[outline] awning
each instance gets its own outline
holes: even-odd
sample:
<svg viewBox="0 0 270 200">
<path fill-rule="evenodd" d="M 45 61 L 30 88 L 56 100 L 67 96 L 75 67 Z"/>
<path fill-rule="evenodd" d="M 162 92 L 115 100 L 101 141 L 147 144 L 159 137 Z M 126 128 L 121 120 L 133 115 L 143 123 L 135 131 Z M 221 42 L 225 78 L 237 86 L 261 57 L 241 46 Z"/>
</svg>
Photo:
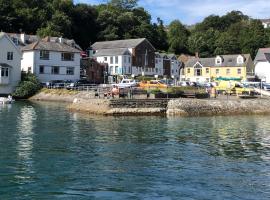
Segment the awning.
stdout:
<svg viewBox="0 0 270 200">
<path fill-rule="evenodd" d="M 0 67 L 3 68 L 11 68 L 13 67 L 5 63 L 0 63 Z"/>
<path fill-rule="evenodd" d="M 241 78 L 231 77 L 219 77 L 214 80 L 221 81 L 241 81 L 242 79 Z"/>
</svg>

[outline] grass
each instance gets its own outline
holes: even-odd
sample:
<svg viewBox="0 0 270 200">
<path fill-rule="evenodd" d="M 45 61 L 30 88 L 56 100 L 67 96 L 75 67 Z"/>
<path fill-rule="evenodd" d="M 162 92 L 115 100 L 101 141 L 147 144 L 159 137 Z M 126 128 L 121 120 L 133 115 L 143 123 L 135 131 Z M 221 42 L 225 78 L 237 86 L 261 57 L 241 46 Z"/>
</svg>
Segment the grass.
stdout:
<svg viewBox="0 0 270 200">
<path fill-rule="evenodd" d="M 40 92 L 47 94 L 52 94 L 61 96 L 59 95 L 74 95 L 79 93 L 79 92 L 74 90 L 60 89 L 53 89 L 43 88 Z"/>
</svg>

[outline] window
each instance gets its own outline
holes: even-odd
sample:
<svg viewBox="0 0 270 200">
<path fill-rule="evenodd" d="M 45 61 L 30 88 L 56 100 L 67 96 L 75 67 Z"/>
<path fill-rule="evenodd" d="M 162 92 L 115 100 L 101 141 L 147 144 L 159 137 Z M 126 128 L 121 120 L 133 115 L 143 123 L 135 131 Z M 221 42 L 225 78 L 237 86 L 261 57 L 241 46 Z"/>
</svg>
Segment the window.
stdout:
<svg viewBox="0 0 270 200">
<path fill-rule="evenodd" d="M 113 72 L 113 66 L 110 66 L 110 73 L 112 76 Z"/>
<path fill-rule="evenodd" d="M 129 73 L 131 73 L 131 67 L 129 67 Z"/>
<path fill-rule="evenodd" d="M 1 71 L 1 77 L 8 77 L 9 75 L 9 69 L 7 68 L 2 68 Z"/>
<path fill-rule="evenodd" d="M 64 61 L 74 61 L 74 54 L 72 53 L 62 53 L 61 56 L 61 60 Z"/>
<path fill-rule="evenodd" d="M 155 59 L 155 63 L 158 64 L 158 59 Z"/>
<path fill-rule="evenodd" d="M 230 73 L 230 69 L 226 69 L 226 75 L 229 75 Z"/>
<path fill-rule="evenodd" d="M 118 64 L 118 56 L 115 56 L 115 64 Z"/>
<path fill-rule="evenodd" d="M 241 74 L 241 69 L 239 67 L 237 70 L 237 74 Z"/>
<path fill-rule="evenodd" d="M 156 67 L 156 73 L 158 73 L 158 69 Z"/>
<path fill-rule="evenodd" d="M 198 68 L 196 69 L 195 70 L 195 76 L 201 76 L 202 74 L 202 69 Z"/>
<path fill-rule="evenodd" d="M 7 52 L 7 60 L 13 60 L 13 52 Z"/>
<path fill-rule="evenodd" d="M 107 57 L 104 57 L 104 61 L 107 61 Z"/>
<path fill-rule="evenodd" d="M 66 74 L 69 75 L 74 75 L 74 67 L 67 67 Z"/>
<path fill-rule="evenodd" d="M 219 69 L 216 69 L 216 74 L 219 74 Z"/>
<path fill-rule="evenodd" d="M 110 64 L 113 64 L 113 57 L 110 57 Z"/>
<path fill-rule="evenodd" d="M 59 74 L 59 70 L 60 72 L 59 67 L 60 66 L 52 66 L 51 70 L 51 74 Z"/>
<path fill-rule="evenodd" d="M 118 66 L 115 66 L 115 73 L 118 74 Z"/>
<path fill-rule="evenodd" d="M 44 51 L 40 51 L 40 59 L 43 60 L 49 60 L 49 51 L 42 50 Z"/>
<path fill-rule="evenodd" d="M 174 72 L 174 70 L 172 70 L 172 75 Z"/>
<path fill-rule="evenodd" d="M 209 68 L 206 68 L 206 73 L 209 74 Z"/>
<path fill-rule="evenodd" d="M 44 66 L 42 65 L 40 66 L 39 67 L 39 74 L 44 74 Z"/>
<path fill-rule="evenodd" d="M 187 71 L 187 73 L 190 73 L 190 68 L 188 68 Z"/>
</svg>

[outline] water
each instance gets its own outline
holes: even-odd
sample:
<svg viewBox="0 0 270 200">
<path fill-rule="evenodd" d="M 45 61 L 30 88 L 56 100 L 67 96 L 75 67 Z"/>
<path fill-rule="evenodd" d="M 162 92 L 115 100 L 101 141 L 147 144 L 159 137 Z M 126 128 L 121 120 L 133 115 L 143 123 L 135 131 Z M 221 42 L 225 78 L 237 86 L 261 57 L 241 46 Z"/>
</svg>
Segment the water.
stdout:
<svg viewBox="0 0 270 200">
<path fill-rule="evenodd" d="M 62 105 L 51 103 L 37 103 L 17 102 L 11 106 L 0 107 L 0 200 L 13 199 L 19 200 L 24 199 L 121 199 L 156 199 L 217 200 L 221 199 L 238 200 L 263 200 L 270 199 L 270 116 L 203 117 L 197 118 L 131 117 L 111 117 L 89 116 L 67 112 Z"/>
</svg>

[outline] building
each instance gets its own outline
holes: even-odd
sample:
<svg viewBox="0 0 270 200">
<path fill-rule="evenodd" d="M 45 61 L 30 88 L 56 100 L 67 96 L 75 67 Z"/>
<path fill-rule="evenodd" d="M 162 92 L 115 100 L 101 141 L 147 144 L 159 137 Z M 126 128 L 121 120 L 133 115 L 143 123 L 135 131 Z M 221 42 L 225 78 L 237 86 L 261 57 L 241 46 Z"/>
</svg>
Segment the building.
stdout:
<svg viewBox="0 0 270 200">
<path fill-rule="evenodd" d="M 107 64 L 103 63 L 99 63 L 96 59 L 90 58 L 85 58 L 81 59 L 81 78 L 88 80 L 90 83 L 94 84 L 98 84 L 107 83 L 107 74 L 106 69 L 108 68 Z"/>
<path fill-rule="evenodd" d="M 270 28 L 270 19 L 261 19 L 262 24 L 264 28 Z"/>
<path fill-rule="evenodd" d="M 127 74 L 131 75 L 131 54 L 128 49 L 123 48 L 119 48 L 117 49 L 102 49 L 97 52 L 94 54 L 94 58 L 96 58 L 97 62 L 102 63 L 109 65 L 108 70 L 108 75 L 122 75 Z"/>
<path fill-rule="evenodd" d="M 215 57 L 209 58 L 198 58 L 200 57 L 190 58 L 185 65 L 185 76 L 183 77 L 185 81 L 198 82 L 208 82 L 216 80 L 217 78 L 222 79 L 222 78 L 227 79 L 232 79 L 247 80 L 247 74 L 254 72 L 254 65 L 251 57 L 248 53 L 243 55 L 219 55 Z"/>
<path fill-rule="evenodd" d="M 259 49 L 256 56 L 254 61 L 255 67 L 255 75 L 260 79 L 265 82 L 270 83 L 270 48 L 263 48 Z"/>
<path fill-rule="evenodd" d="M 21 48 L 23 55 L 21 63 L 21 69 L 26 72 L 30 72 L 36 75 L 40 82 L 46 82 L 54 80 L 76 80 L 80 79 L 80 50 L 76 48 L 65 43 L 63 39 L 59 38 L 55 41 L 54 38 L 47 37 L 37 41 Z"/>
<path fill-rule="evenodd" d="M 22 55 L 19 49 L 14 43 L 10 37 L 5 33 L 1 32 L 0 35 L 0 50 L 1 48 L 0 55 L 0 94 L 2 95 L 6 95 L 12 93 L 20 81 L 21 79 L 21 67 L 20 69 L 21 59 Z"/>
<path fill-rule="evenodd" d="M 152 45 L 148 40 L 144 38 L 139 38 L 141 39 L 137 39 L 119 40 L 113 41 L 97 42 L 92 45 L 91 48 L 90 56 L 96 57 L 99 62 L 103 62 L 108 64 L 109 68 L 109 75 L 131 75 L 138 76 L 150 71 L 154 71 L 155 65 L 155 49 Z"/>
</svg>

